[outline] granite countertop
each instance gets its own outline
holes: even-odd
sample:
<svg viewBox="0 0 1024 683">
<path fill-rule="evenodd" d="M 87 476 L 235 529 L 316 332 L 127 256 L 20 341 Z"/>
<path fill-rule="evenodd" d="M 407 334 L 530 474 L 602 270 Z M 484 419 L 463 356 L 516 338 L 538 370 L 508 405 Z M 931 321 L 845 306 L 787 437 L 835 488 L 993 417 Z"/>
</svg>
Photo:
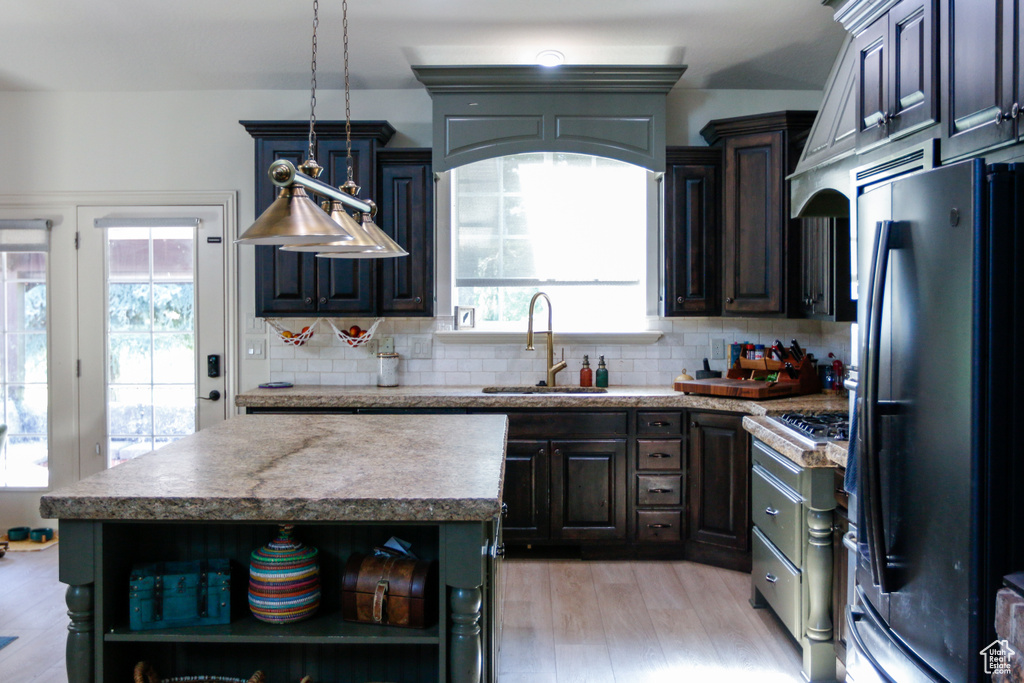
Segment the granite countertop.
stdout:
<svg viewBox="0 0 1024 683">
<path fill-rule="evenodd" d="M 782 428 L 776 423 L 762 416 L 748 416 L 744 417 L 742 424 L 745 430 L 753 436 L 802 467 L 845 467 L 848 442 L 831 442 L 826 445 L 813 446 L 808 443 L 794 437 L 792 433 Z"/>
<path fill-rule="evenodd" d="M 688 394 L 661 387 L 610 387 L 607 393 L 567 394 L 483 394 L 481 386 L 406 386 L 390 388 L 302 385 L 283 389 L 254 389 L 237 394 L 235 406 L 257 408 L 611 408 L 686 408 L 738 412 L 753 415 L 779 414 L 787 412 L 833 412 L 848 410 L 848 399 L 832 394 L 818 394 L 757 401 L 753 400 Z"/>
<path fill-rule="evenodd" d="M 336 521 L 480 521 L 499 513 L 508 418 L 502 415 L 252 415 L 229 419 L 140 457 L 43 496 L 40 508 L 44 518 L 127 520 Z"/>
</svg>

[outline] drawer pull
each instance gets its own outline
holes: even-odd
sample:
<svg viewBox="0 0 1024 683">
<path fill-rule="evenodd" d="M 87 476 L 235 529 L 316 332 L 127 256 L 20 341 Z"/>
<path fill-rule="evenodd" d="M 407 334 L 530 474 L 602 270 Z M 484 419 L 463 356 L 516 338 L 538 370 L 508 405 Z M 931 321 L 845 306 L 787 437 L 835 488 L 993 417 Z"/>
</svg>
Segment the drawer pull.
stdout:
<svg viewBox="0 0 1024 683">
<path fill-rule="evenodd" d="M 671 454 L 665 453 L 651 453 L 647 456 L 653 458 L 668 458 L 672 457 Z"/>
<path fill-rule="evenodd" d="M 671 426 L 671 423 L 666 421 L 656 421 L 650 422 L 648 424 L 649 427 L 667 427 Z"/>
<path fill-rule="evenodd" d="M 672 493 L 674 489 L 657 488 L 652 489 L 648 489 L 648 493 L 654 493 L 658 494 L 667 493 Z"/>
<path fill-rule="evenodd" d="M 774 584 L 778 581 L 778 577 L 777 577 L 770 572 L 766 573 L 765 578 L 769 583 Z"/>
<path fill-rule="evenodd" d="M 659 524 L 647 524 L 648 528 L 656 529 L 671 528 L 672 524 L 657 523 Z"/>
<path fill-rule="evenodd" d="M 776 516 L 779 514 L 779 510 L 776 509 L 769 506 L 765 508 L 765 513 L 770 516 Z"/>
</svg>

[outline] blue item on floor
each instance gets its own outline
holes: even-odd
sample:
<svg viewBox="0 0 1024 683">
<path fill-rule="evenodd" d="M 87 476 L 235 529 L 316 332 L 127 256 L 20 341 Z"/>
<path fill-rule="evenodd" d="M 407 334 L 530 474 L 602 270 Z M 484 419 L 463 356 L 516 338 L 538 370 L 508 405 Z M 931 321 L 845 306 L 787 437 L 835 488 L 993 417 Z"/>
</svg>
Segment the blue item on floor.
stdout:
<svg viewBox="0 0 1024 683">
<path fill-rule="evenodd" d="M 0 636 L 0 650 L 12 642 L 17 639 L 17 636 L 13 636 L 9 637 Z"/>
</svg>

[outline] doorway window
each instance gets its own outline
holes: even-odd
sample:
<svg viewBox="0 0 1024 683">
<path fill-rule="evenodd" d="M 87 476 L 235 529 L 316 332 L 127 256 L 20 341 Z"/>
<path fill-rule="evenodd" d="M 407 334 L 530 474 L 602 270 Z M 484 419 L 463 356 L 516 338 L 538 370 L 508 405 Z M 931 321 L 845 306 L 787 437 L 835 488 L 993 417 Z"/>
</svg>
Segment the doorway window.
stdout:
<svg viewBox="0 0 1024 683">
<path fill-rule="evenodd" d="M 190 228 L 128 228 L 108 228 L 107 241 L 107 317 L 108 465 L 113 466 L 194 432 L 196 421 L 195 335 L 194 230 Z"/>
</svg>

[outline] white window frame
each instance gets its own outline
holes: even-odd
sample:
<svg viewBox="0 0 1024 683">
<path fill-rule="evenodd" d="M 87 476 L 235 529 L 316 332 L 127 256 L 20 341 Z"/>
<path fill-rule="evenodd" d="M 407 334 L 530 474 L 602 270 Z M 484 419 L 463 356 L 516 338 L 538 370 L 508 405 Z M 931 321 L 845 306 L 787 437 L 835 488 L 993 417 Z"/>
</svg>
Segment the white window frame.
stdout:
<svg viewBox="0 0 1024 683">
<path fill-rule="evenodd" d="M 647 218 L 646 247 L 645 293 L 647 329 L 627 330 L 619 332 L 559 332 L 556 307 L 554 326 L 556 335 L 564 343 L 654 344 L 663 335 L 659 327 L 660 294 L 662 280 L 663 188 L 663 173 L 646 170 L 646 214 Z M 435 254 L 436 310 L 438 316 L 454 316 L 453 296 L 455 283 L 454 262 L 454 246 L 451 214 L 452 190 L 451 171 L 435 173 Z M 473 330 L 440 330 L 434 333 L 444 343 L 517 343 L 523 340 L 525 328 L 521 331 Z M 622 210 L 636 210 L 636 207 L 623 206 Z M 609 202 L 609 210 L 615 210 L 614 202 Z"/>
</svg>

